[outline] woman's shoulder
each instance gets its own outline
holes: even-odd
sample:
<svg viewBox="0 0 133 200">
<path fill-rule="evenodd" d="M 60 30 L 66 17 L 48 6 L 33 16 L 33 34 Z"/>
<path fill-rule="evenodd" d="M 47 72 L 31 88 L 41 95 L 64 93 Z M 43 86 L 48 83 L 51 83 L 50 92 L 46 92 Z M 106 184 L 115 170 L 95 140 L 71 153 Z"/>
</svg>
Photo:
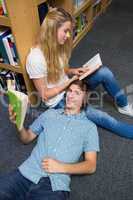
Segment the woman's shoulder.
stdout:
<svg viewBox="0 0 133 200">
<path fill-rule="evenodd" d="M 47 75 L 47 66 L 46 61 L 43 55 L 43 54 L 40 49 L 36 47 L 37 48 L 31 48 L 31 49 L 27 57 L 26 62 L 26 69 L 31 79 L 32 78 L 41 78 Z"/>
<path fill-rule="evenodd" d="M 46 60 L 43 54 L 43 53 L 40 48 L 36 47 L 32 48 L 31 48 L 26 60 L 26 64 L 37 65 L 37 64 L 46 65 Z"/>
<path fill-rule="evenodd" d="M 33 47 L 35 48 L 31 48 L 29 53 L 28 56 L 29 57 L 34 57 L 32 58 L 36 57 L 43 58 L 44 60 L 44 56 L 43 53 L 39 47 Z"/>
</svg>

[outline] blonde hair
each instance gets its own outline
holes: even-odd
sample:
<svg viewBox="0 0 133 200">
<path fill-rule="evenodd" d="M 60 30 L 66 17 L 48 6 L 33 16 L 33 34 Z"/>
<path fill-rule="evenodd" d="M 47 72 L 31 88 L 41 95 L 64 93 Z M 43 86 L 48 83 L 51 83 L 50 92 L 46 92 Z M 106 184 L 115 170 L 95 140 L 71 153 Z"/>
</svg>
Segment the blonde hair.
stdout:
<svg viewBox="0 0 133 200">
<path fill-rule="evenodd" d="M 40 32 L 37 38 L 35 45 L 39 47 L 42 51 L 45 57 L 47 64 L 47 70 L 48 72 L 47 81 L 53 83 L 57 82 L 59 80 L 62 73 L 63 68 L 61 68 L 60 58 L 63 63 L 63 67 L 68 66 L 68 63 L 71 55 L 72 45 L 72 37 L 68 38 L 64 45 L 59 45 L 57 39 L 57 32 L 58 28 L 62 26 L 63 23 L 69 21 L 72 23 L 73 23 L 73 19 L 71 15 L 63 9 L 61 8 L 53 8 L 49 10 L 40 28 Z"/>
</svg>

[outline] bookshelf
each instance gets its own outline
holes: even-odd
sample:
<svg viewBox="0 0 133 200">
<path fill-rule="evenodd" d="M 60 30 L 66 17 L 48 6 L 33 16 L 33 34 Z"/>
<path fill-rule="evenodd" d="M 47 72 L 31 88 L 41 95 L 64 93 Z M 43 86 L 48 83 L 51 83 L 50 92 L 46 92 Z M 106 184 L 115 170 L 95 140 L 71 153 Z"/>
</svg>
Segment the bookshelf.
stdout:
<svg viewBox="0 0 133 200">
<path fill-rule="evenodd" d="M 98 9 L 94 10 L 94 0 L 86 0 L 82 1 L 81 5 L 75 7 L 74 0 L 52 0 L 54 1 L 46 0 L 25 0 L 21 1 L 15 0 L 5 0 L 6 7 L 8 15 L 9 16 L 0 16 L 0 27 L 8 27 L 10 28 L 14 38 L 17 50 L 19 57 L 19 62 L 17 66 L 13 66 L 9 64 L 6 64 L 0 63 L 0 69 L 10 70 L 17 73 L 22 74 L 25 84 L 27 92 L 27 95 L 28 93 L 31 104 L 33 105 L 35 104 L 37 99 L 34 95 L 31 95 L 34 90 L 35 92 L 35 89 L 32 82 L 29 78 L 27 74 L 25 69 L 25 65 L 26 57 L 30 49 L 30 48 L 33 44 L 35 38 L 40 26 L 39 15 L 38 10 L 38 6 L 43 3 L 47 2 L 49 5 L 62 7 L 72 14 L 75 18 L 76 18 L 83 13 L 86 16 L 87 22 L 82 30 L 75 36 L 73 44 L 73 47 L 75 47 L 85 35 L 93 26 L 93 23 L 95 16 L 100 14 L 105 11 L 108 6 L 111 2 L 111 0 L 101 0 L 100 3 L 100 12 Z"/>
<path fill-rule="evenodd" d="M 93 27 L 93 23 L 98 16 L 103 13 L 104 13 L 107 8 L 111 2 L 113 0 L 54 0 L 56 1 L 52 1 L 52 6 L 60 6 L 67 10 L 69 12 L 76 18 L 83 13 L 86 15 L 87 22 L 85 26 L 75 37 L 73 43 L 73 47 L 77 47 L 76 46 L 81 40 L 88 32 Z M 75 2 L 79 2 L 79 5 L 77 6 L 75 6 Z M 96 6 L 93 5 L 97 4 L 96 5 Z"/>
<path fill-rule="evenodd" d="M 34 91 L 34 87 L 26 72 L 25 68 L 25 64 L 27 53 L 28 55 L 29 50 L 33 43 L 38 30 L 40 25 L 37 6 L 39 2 L 40 1 L 26 0 L 21 1 L 15 0 L 5 0 L 7 10 L 8 14 L 8 17 L 4 16 L 0 16 L 0 26 L 7 26 L 10 28 L 15 40 L 15 42 L 19 57 L 19 64 L 16 66 L 14 66 L 7 64 L 0 63 L 0 68 L 11 70 L 11 71 L 22 74 L 29 97 L 32 104 L 35 104 L 36 100 L 35 96 L 30 94 Z"/>
</svg>

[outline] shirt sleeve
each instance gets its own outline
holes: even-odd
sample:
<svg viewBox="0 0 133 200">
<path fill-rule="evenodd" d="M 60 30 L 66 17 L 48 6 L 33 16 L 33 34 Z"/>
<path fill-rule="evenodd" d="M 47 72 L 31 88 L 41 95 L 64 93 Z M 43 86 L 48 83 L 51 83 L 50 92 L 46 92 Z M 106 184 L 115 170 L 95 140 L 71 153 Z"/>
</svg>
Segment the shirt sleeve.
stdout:
<svg viewBox="0 0 133 200">
<path fill-rule="evenodd" d="M 29 127 L 36 135 L 38 135 L 43 131 L 44 127 L 44 123 L 43 123 L 45 120 L 45 114 L 44 113 L 40 115 Z"/>
<path fill-rule="evenodd" d="M 47 76 L 47 66 L 46 61 L 44 57 L 41 53 L 38 52 L 40 51 L 33 51 L 35 52 L 31 52 L 27 57 L 26 64 L 26 69 L 28 74 L 31 79 L 38 78 L 42 78 Z"/>
<path fill-rule="evenodd" d="M 86 134 L 83 148 L 83 151 L 86 152 L 94 151 L 99 152 L 100 148 L 99 150 L 99 138 L 96 125 L 92 124 L 94 125 L 90 128 L 89 126 L 88 129 L 88 130 Z"/>
</svg>

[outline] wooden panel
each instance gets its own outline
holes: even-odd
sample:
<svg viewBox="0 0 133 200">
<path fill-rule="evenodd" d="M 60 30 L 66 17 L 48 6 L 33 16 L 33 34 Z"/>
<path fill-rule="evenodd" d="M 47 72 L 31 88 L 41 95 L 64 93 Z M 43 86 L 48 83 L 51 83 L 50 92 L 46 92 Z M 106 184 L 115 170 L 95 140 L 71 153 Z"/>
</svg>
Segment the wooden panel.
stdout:
<svg viewBox="0 0 133 200">
<path fill-rule="evenodd" d="M 48 0 L 34 0 L 36 1 L 36 5 L 39 5 L 46 2 Z"/>
<path fill-rule="evenodd" d="M 14 72 L 21 73 L 22 75 L 22 71 L 20 66 L 14 66 L 7 64 L 0 63 L 0 67 L 1 69 L 5 69 L 10 70 Z"/>
<path fill-rule="evenodd" d="M 7 8 L 10 20 L 12 32 L 14 36 L 17 49 L 19 54 L 20 62 L 24 67 L 25 63 L 25 59 L 30 47 L 31 47 L 35 39 L 35 37 L 39 28 L 39 20 L 37 7 L 34 5 L 32 0 L 24 0 L 20 1 L 16 0 L 6 0 Z"/>
<path fill-rule="evenodd" d="M 63 8 L 71 14 L 73 14 L 73 4 L 72 0 L 55 0 L 55 2 L 54 6 L 61 7 Z"/>
<path fill-rule="evenodd" d="M 81 13 L 88 7 L 91 5 L 92 5 L 92 0 L 86 0 L 85 3 L 83 3 L 80 7 L 75 10 L 74 11 L 74 16 L 76 17 Z"/>
<path fill-rule="evenodd" d="M 0 25 L 10 27 L 10 21 L 8 17 L 4 16 L 0 16 Z"/>
<path fill-rule="evenodd" d="M 40 25 L 39 21 L 38 10 L 35 1 L 31 0 L 24 0 L 20 1 L 16 0 L 6 0 L 6 4 L 8 13 L 10 20 L 12 32 L 14 36 L 16 45 L 20 60 L 20 64 L 23 75 L 28 93 L 30 94 L 34 89 L 33 83 L 32 82 L 29 78 L 26 72 L 25 67 L 26 57 L 35 40 L 35 38 L 39 29 Z M 33 103 L 35 102 L 35 98 L 33 97 L 32 96 L 31 102 Z"/>
</svg>

